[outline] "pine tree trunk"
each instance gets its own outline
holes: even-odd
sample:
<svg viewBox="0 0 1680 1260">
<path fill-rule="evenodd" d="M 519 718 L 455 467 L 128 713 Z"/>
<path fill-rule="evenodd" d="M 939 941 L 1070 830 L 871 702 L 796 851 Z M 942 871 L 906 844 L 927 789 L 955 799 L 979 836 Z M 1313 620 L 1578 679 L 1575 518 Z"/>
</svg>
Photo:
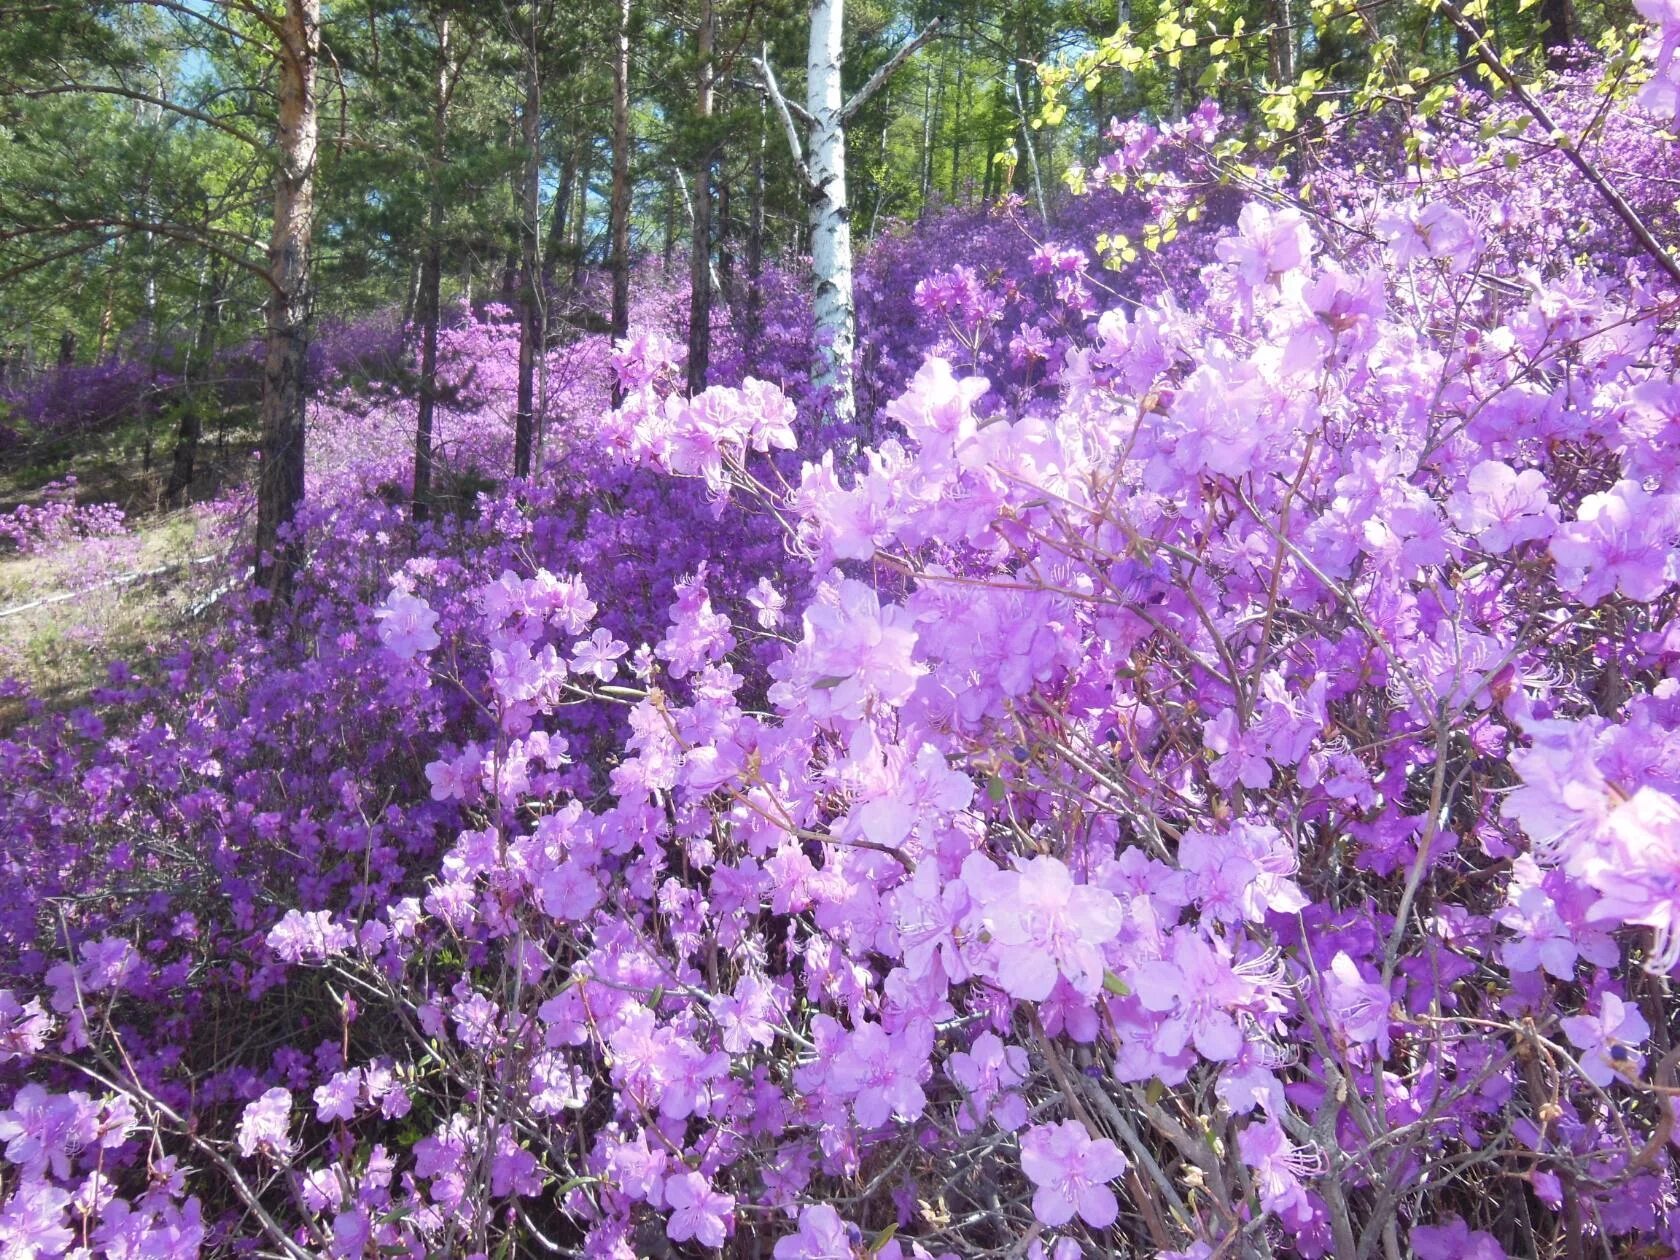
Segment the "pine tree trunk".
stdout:
<svg viewBox="0 0 1680 1260">
<path fill-rule="evenodd" d="M 274 215 L 268 257 L 270 292 L 267 305 L 265 369 L 260 415 L 262 460 L 258 481 L 256 582 L 270 594 L 260 615 L 266 626 L 279 605 L 289 601 L 301 549 L 296 538 L 282 538 L 304 496 L 306 395 L 310 262 L 318 133 L 316 79 L 320 34 L 320 0 L 288 0 L 280 23 L 278 161 Z"/>
<path fill-rule="evenodd" d="M 442 178 L 447 152 L 447 115 L 451 92 L 451 80 L 448 17 L 439 17 L 437 30 L 438 62 L 434 102 L 427 235 L 416 300 L 417 313 L 421 326 L 421 355 L 413 479 L 412 508 L 414 521 L 424 521 L 429 513 L 432 483 L 434 419 L 437 394 L 437 364 L 442 256 L 442 233 L 445 211 Z"/>
<path fill-rule="evenodd" d="M 1561 67 L 1567 60 L 1568 51 L 1578 37 L 1577 26 L 1571 0 L 1540 0 L 1539 11 L 1541 26 L 1541 41 L 1548 66 L 1555 69 Z"/>
<path fill-rule="evenodd" d="M 612 294 L 610 332 L 614 341 L 628 336 L 630 261 L 629 249 L 630 185 L 630 119 L 629 94 L 631 0 L 619 0 L 617 39 L 614 61 L 612 136 L 612 181 L 610 203 Z M 615 382 L 614 403 L 620 401 L 619 390 Z"/>
<path fill-rule="evenodd" d="M 536 29 L 537 2 L 533 0 L 530 46 L 527 50 L 524 102 L 521 117 L 525 161 L 520 186 L 520 242 L 519 301 L 521 324 L 515 428 L 514 476 L 529 477 L 533 470 L 533 451 L 540 445 L 535 404 L 536 359 L 542 352 L 545 334 L 544 297 L 540 290 L 539 244 L 540 236 L 540 128 L 541 90 Z"/>
<path fill-rule="evenodd" d="M 706 389 L 709 361 L 713 293 L 711 279 L 711 245 L 713 206 L 711 171 L 713 156 L 710 129 L 713 101 L 713 10 L 711 0 L 700 0 L 696 45 L 698 80 L 696 114 L 702 134 L 699 156 L 693 171 L 692 237 L 690 263 L 690 313 L 687 353 L 687 385 L 691 395 Z"/>
<path fill-rule="evenodd" d="M 762 269 L 765 223 L 765 200 L 766 154 L 768 138 L 767 99 L 761 94 L 760 105 L 760 126 L 756 150 L 754 154 L 748 218 L 748 230 L 746 246 L 746 265 L 748 282 L 745 305 L 745 329 L 748 344 L 757 344 L 762 331 L 763 317 Z"/>
<path fill-rule="evenodd" d="M 842 87 L 844 0 L 811 0 L 807 72 L 807 110 L 811 117 L 808 163 L 811 177 L 810 212 L 811 249 L 814 277 L 814 310 L 820 367 L 812 383 L 827 396 L 827 413 L 837 426 L 848 427 L 856 420 L 853 375 L 855 324 L 852 242 L 846 177 Z"/>
<path fill-rule="evenodd" d="M 171 469 L 165 491 L 166 502 L 173 507 L 181 504 L 195 477 L 197 449 L 202 436 L 202 413 L 197 390 L 184 400 L 171 459 Z M 226 279 L 220 260 L 212 255 L 206 261 L 206 285 L 200 322 L 191 351 L 189 376 L 204 384 L 212 371 Z"/>
<path fill-rule="evenodd" d="M 998 191 L 998 164 L 995 158 L 1001 149 L 1002 141 L 997 132 L 997 119 L 1002 116 L 1001 111 L 1007 108 L 1001 100 L 1001 88 L 994 99 L 992 117 L 989 124 L 987 149 L 982 188 L 982 205 L 990 205 Z"/>
<path fill-rule="evenodd" d="M 956 47 L 956 82 L 953 94 L 953 115 L 949 193 L 949 202 L 953 206 L 958 205 L 961 190 L 960 176 L 963 141 L 966 129 L 965 110 L 965 50 L 960 40 Z"/>
<path fill-rule="evenodd" d="M 717 252 L 716 273 L 720 292 L 725 303 L 733 305 L 738 295 L 735 271 L 735 234 L 733 228 L 731 202 L 732 188 L 725 176 L 726 164 L 719 162 L 714 216 L 714 234 Z"/>
<path fill-rule="evenodd" d="M 554 269 L 570 252 L 568 233 L 570 225 L 570 206 L 575 195 L 579 168 L 577 145 L 569 145 L 563 157 L 559 184 L 555 196 L 548 230 L 544 261 L 545 281 L 552 281 Z"/>
<path fill-rule="evenodd" d="M 594 147 L 592 142 L 585 145 L 580 161 L 577 191 L 577 205 L 573 220 L 571 254 L 572 261 L 571 282 L 574 289 L 580 284 L 587 259 L 589 197 L 593 172 Z"/>
</svg>

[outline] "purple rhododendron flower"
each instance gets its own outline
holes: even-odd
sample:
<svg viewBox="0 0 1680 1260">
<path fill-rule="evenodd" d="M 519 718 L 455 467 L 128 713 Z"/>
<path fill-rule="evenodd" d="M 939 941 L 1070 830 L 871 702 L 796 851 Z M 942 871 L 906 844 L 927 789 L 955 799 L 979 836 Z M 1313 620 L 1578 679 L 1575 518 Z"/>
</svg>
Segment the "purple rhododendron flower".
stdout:
<svg viewBox="0 0 1680 1260">
<path fill-rule="evenodd" d="M 238 1144 L 241 1154 L 248 1157 L 261 1153 L 283 1161 L 296 1152 L 296 1144 L 290 1134 L 291 1094 L 287 1089 L 276 1087 L 268 1090 L 244 1108 L 238 1130 Z"/>
<path fill-rule="evenodd" d="M 1570 1043 L 1581 1051 L 1580 1063 L 1583 1074 L 1596 1085 L 1607 1087 L 1621 1075 L 1638 1076 L 1644 1061 L 1644 1057 L 1632 1048 L 1644 1043 L 1651 1036 L 1651 1029 L 1638 1009 L 1613 993 L 1606 992 L 1601 995 L 1598 1014 L 1569 1016 L 1562 1020 L 1561 1026 Z"/>
<path fill-rule="evenodd" d="M 1018 872 L 1003 873 L 984 902 L 983 919 L 992 936 L 999 985 L 1012 997 L 1030 1002 L 1047 999 L 1059 976 L 1064 977 L 1076 992 L 1093 998 L 1102 986 L 1105 968 L 1101 947 L 1118 935 L 1123 922 L 1120 904 L 1109 891 L 1089 885 L 1076 885 L 1065 864 L 1054 858 L 1041 855 L 1024 864 Z"/>
<path fill-rule="evenodd" d="M 1072 1120 L 1030 1128 L 1021 1137 L 1021 1169 L 1034 1184 L 1033 1213 L 1043 1224 L 1056 1227 L 1065 1225 L 1077 1216 L 1092 1228 L 1101 1229 L 1113 1223 L 1118 1214 L 1118 1200 L 1107 1183 L 1125 1174 L 1129 1163 L 1109 1138 L 1091 1138 L 1082 1124 Z"/>
<path fill-rule="evenodd" d="M 664 1198 L 670 1212 L 667 1222 L 667 1234 L 673 1241 L 680 1242 L 691 1239 L 706 1247 L 721 1247 L 725 1241 L 736 1203 L 733 1196 L 716 1191 L 700 1173 L 688 1172 L 667 1179 L 664 1186 Z"/>
<path fill-rule="evenodd" d="M 855 1260 L 856 1251 L 852 1239 L 859 1234 L 855 1226 L 850 1226 L 832 1206 L 820 1204 L 803 1208 L 800 1213 L 798 1233 L 778 1239 L 773 1250 L 774 1260 Z"/>
</svg>

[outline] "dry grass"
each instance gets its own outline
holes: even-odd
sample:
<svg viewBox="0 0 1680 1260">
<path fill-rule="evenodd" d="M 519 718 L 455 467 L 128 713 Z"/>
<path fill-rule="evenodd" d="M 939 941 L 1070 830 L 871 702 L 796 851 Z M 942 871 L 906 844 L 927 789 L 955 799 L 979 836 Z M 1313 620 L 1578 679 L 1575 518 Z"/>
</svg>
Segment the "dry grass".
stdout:
<svg viewBox="0 0 1680 1260">
<path fill-rule="evenodd" d="M 108 663 L 122 659 L 143 672 L 148 656 L 171 649 L 186 630 L 191 612 L 226 575 L 222 557 L 238 532 L 238 524 L 199 505 L 169 512 L 160 509 L 168 447 L 135 426 L 34 450 L 0 471 L 0 512 L 39 499 L 45 485 L 75 475 L 78 503 L 117 503 L 127 515 L 131 533 L 115 539 L 74 540 L 34 555 L 0 551 L 0 677 L 20 680 L 29 694 L 55 708 L 71 708 L 108 679 Z M 244 478 L 252 436 L 241 425 L 219 446 L 208 424 L 197 497 Z M 26 712 L 22 699 L 0 697 L 0 732 L 12 726 Z"/>
</svg>

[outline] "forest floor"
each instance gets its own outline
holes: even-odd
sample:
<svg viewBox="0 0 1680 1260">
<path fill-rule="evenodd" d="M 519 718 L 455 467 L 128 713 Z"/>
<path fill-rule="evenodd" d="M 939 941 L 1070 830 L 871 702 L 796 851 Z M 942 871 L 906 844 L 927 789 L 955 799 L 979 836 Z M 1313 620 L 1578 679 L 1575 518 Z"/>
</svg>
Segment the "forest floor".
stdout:
<svg viewBox="0 0 1680 1260">
<path fill-rule="evenodd" d="M 52 487 L 73 475 L 77 504 L 113 504 L 124 511 L 126 532 L 108 537 L 68 537 L 24 553 L 0 542 L 0 679 L 16 679 L 52 709 L 75 707 L 108 678 L 108 663 L 120 659 L 144 673 L 147 653 L 169 646 L 226 581 L 225 556 L 229 540 L 239 533 L 227 506 L 210 497 L 245 480 L 256 432 L 240 423 L 218 435 L 207 432 L 194 504 L 169 511 L 161 502 L 170 444 L 135 424 L 73 441 L 35 446 L 0 468 L 0 515 L 26 503 L 38 507 L 52 497 Z M 24 716 L 25 704 L 7 688 L 0 695 L 0 732 Z"/>
</svg>

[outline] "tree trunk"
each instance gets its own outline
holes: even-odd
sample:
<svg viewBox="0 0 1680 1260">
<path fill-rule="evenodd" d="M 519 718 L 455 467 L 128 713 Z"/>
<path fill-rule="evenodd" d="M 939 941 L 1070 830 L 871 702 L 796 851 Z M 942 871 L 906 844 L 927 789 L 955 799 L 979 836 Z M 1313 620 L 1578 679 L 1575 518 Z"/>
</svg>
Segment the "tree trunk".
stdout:
<svg viewBox="0 0 1680 1260">
<path fill-rule="evenodd" d="M 552 281 L 554 268 L 570 253 L 568 231 L 571 223 L 570 212 L 571 203 L 575 195 L 579 166 L 578 149 L 575 145 L 568 145 L 563 157 L 559 183 L 554 199 L 548 231 L 544 260 L 545 282 Z"/>
<path fill-rule="evenodd" d="M 998 191 L 998 163 L 996 159 L 1001 150 L 1002 140 L 998 134 L 997 121 L 1006 107 L 1002 100 L 1002 88 L 994 96 L 992 114 L 988 126 L 986 158 L 982 186 L 982 205 L 990 205 Z"/>
<path fill-rule="evenodd" d="M 932 179 L 933 147 L 933 74 L 931 68 L 925 66 L 923 77 L 922 128 L 920 174 L 920 203 L 918 217 L 925 215 L 929 207 Z M 943 67 L 943 59 L 941 59 L 941 76 Z"/>
<path fill-rule="evenodd" d="M 521 323 L 515 427 L 514 476 L 529 477 L 533 470 L 533 452 L 540 444 L 535 403 L 535 368 L 545 339 L 544 298 L 540 288 L 539 244 L 540 238 L 540 131 L 541 92 L 537 30 L 537 0 L 533 0 L 530 39 L 527 53 L 524 100 L 521 119 L 525 159 L 520 188 L 520 301 Z"/>
<path fill-rule="evenodd" d="M 126 233 L 119 238 L 108 271 L 107 285 L 98 328 L 94 358 L 96 362 L 103 362 L 114 323 L 115 288 L 129 237 Z"/>
<path fill-rule="evenodd" d="M 1565 64 L 1568 58 L 1568 51 L 1578 38 L 1577 26 L 1571 0 L 1540 0 L 1539 11 L 1541 26 L 1541 41 L 1548 66 L 1555 69 Z"/>
<path fill-rule="evenodd" d="M 414 323 L 418 316 L 418 307 L 422 265 L 418 259 L 411 263 L 404 291 L 404 301 L 401 320 L 405 347 L 412 332 Z"/>
<path fill-rule="evenodd" d="M 196 475 L 196 454 L 202 435 L 202 413 L 196 389 L 183 402 L 165 495 L 168 504 L 174 508 L 183 501 Z M 216 338 L 226 281 L 220 260 L 212 255 L 206 262 L 206 288 L 200 322 L 190 354 L 189 376 L 205 382 L 213 368 Z"/>
<path fill-rule="evenodd" d="M 593 173 L 594 145 L 592 139 L 586 142 L 581 156 L 577 190 L 577 205 L 573 219 L 571 256 L 572 260 L 571 283 L 574 289 L 581 283 L 583 271 L 587 260 L 589 198 Z"/>
<path fill-rule="evenodd" d="M 712 146 L 710 131 L 713 100 L 713 12 L 711 0 L 700 0 L 696 43 L 698 83 L 696 115 L 701 132 L 700 150 L 693 174 L 689 331 L 687 351 L 687 383 L 690 394 L 706 389 L 709 361 L 713 291 L 711 281 L 711 248 L 713 197 L 711 182 Z"/>
<path fill-rule="evenodd" d="M 746 248 L 747 290 L 745 304 L 745 327 L 747 344 L 756 346 L 762 333 L 763 315 L 762 267 L 765 224 L 765 200 L 766 154 L 768 136 L 767 99 L 761 93 L 760 104 L 760 128 L 753 160 Z"/>
<path fill-rule="evenodd" d="M 416 523 L 428 518 L 432 485 L 434 420 L 437 395 L 437 363 L 442 257 L 442 233 L 445 211 L 442 179 L 447 153 L 447 116 L 452 90 L 448 18 L 442 15 L 437 22 L 437 77 L 435 87 L 427 232 L 416 299 L 417 315 L 421 325 L 421 355 L 411 512 Z"/>
<path fill-rule="evenodd" d="M 717 275 L 719 290 L 726 304 L 734 304 L 738 296 L 735 271 L 736 256 L 731 203 L 732 191 L 727 176 L 727 164 L 720 161 L 717 168 L 718 172 L 714 218 L 714 234 L 717 251 Z"/>
<path fill-rule="evenodd" d="M 1031 54 L 1033 50 L 1032 33 L 1024 10 L 1018 17 L 1014 33 L 1015 43 L 1012 88 L 1021 147 L 1025 162 L 1016 164 L 1014 187 L 1019 194 L 1032 193 L 1042 223 L 1048 227 L 1047 204 L 1031 122 L 1029 107 L 1032 87 L 1036 80 L 1030 71 Z"/>
<path fill-rule="evenodd" d="M 629 93 L 631 0 L 619 0 L 618 27 L 614 63 L 612 134 L 612 180 L 610 202 L 611 265 L 613 286 L 611 317 L 611 336 L 616 340 L 627 337 L 629 325 L 629 287 L 630 147 L 631 143 Z M 619 393 L 615 384 L 615 403 Z"/>
<path fill-rule="evenodd" d="M 1269 51 L 1274 82 L 1285 89 L 1295 82 L 1295 35 L 1290 0 L 1271 0 L 1270 11 Z"/>
<path fill-rule="evenodd" d="M 956 82 L 953 94 L 952 117 L 953 115 L 949 193 L 950 205 L 955 206 L 959 203 L 961 159 L 966 125 L 966 110 L 965 47 L 959 40 L 956 47 Z"/>
<path fill-rule="evenodd" d="M 844 0 L 811 0 L 807 71 L 807 110 L 811 118 L 809 148 L 811 249 L 814 275 L 814 310 L 820 367 L 812 383 L 827 396 L 827 412 L 836 426 L 847 428 L 856 420 L 853 375 L 855 320 L 851 226 L 847 190 L 842 88 Z"/>
<path fill-rule="evenodd" d="M 318 141 L 316 77 L 320 35 L 321 0 L 287 0 L 280 27 L 276 197 L 268 259 L 270 290 L 267 306 L 265 371 L 260 413 L 262 458 L 258 482 L 256 581 L 270 595 L 260 614 L 266 626 L 278 605 L 289 601 L 301 549 L 296 539 L 282 537 L 303 498 L 305 465 L 306 369 L 308 335 L 310 254 L 314 212 L 314 182 Z"/>
</svg>

